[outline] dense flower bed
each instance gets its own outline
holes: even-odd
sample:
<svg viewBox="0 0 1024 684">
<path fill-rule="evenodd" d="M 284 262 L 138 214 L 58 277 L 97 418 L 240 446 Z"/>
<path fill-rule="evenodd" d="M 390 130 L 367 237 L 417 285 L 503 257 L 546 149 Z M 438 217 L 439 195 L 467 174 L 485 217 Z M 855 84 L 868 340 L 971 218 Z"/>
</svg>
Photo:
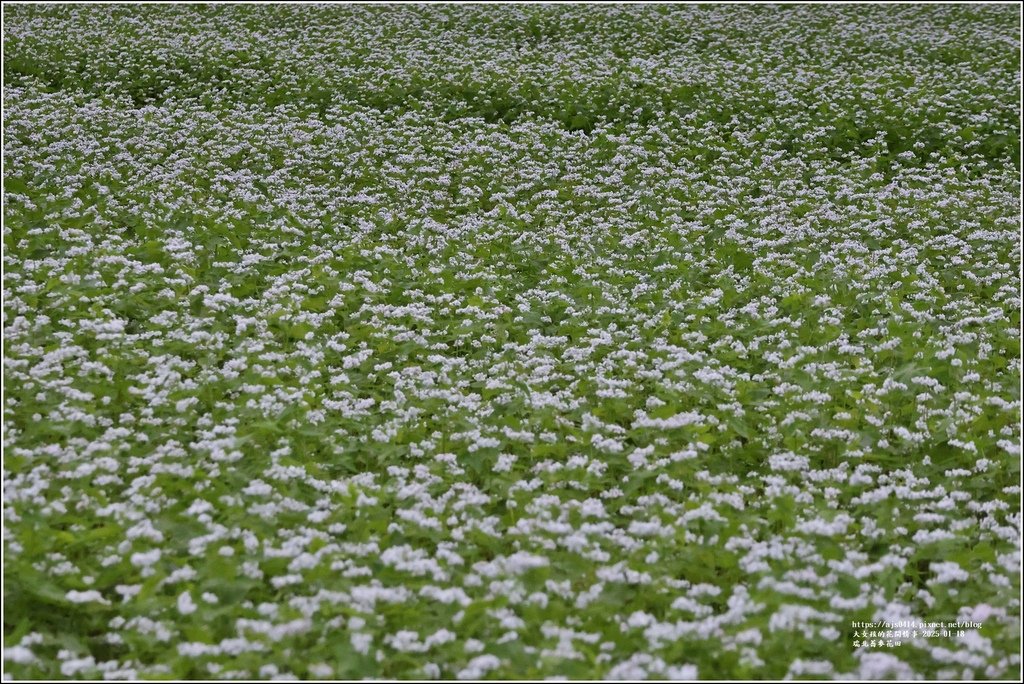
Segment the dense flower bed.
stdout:
<svg viewBox="0 0 1024 684">
<path fill-rule="evenodd" d="M 1020 578 L 1019 12 L 1010 6 L 35 6 L 5 7 L 4 172 L 4 668 L 12 677 L 422 677 L 475 678 L 1010 677 L 1019 669 Z M 907 634 L 879 644 L 855 624 L 880 621 L 979 622 L 959 635 Z"/>
</svg>

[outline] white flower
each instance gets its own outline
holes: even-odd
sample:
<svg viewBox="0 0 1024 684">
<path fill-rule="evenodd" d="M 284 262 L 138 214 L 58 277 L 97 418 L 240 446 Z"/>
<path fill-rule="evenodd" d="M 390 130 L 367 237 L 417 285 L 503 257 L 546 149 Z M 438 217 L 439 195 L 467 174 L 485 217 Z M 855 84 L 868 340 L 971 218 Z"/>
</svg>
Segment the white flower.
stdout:
<svg viewBox="0 0 1024 684">
<path fill-rule="evenodd" d="M 88 603 L 92 602 L 99 603 L 110 606 L 110 602 L 105 599 L 99 591 L 94 590 L 82 591 L 72 590 L 67 592 L 66 598 L 73 603 Z"/>
<path fill-rule="evenodd" d="M 180 614 L 184 616 L 190 615 L 196 611 L 197 607 L 188 591 L 184 591 L 178 596 L 177 603 L 177 608 Z"/>
</svg>

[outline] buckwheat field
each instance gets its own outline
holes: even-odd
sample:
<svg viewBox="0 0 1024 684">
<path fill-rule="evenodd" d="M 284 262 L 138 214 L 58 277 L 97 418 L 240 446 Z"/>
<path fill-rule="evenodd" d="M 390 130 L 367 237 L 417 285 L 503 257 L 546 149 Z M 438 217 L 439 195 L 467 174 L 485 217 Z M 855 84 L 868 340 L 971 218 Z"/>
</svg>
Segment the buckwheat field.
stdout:
<svg viewBox="0 0 1024 684">
<path fill-rule="evenodd" d="M 571 6 L 7 5 L 4 10 L 4 669 L 8 678 L 671 678 L 1013 678 L 1020 671 L 1020 11 L 1012 5 L 762 6 Z M 883 620 L 898 626 L 885 636 L 858 625 Z"/>
</svg>

